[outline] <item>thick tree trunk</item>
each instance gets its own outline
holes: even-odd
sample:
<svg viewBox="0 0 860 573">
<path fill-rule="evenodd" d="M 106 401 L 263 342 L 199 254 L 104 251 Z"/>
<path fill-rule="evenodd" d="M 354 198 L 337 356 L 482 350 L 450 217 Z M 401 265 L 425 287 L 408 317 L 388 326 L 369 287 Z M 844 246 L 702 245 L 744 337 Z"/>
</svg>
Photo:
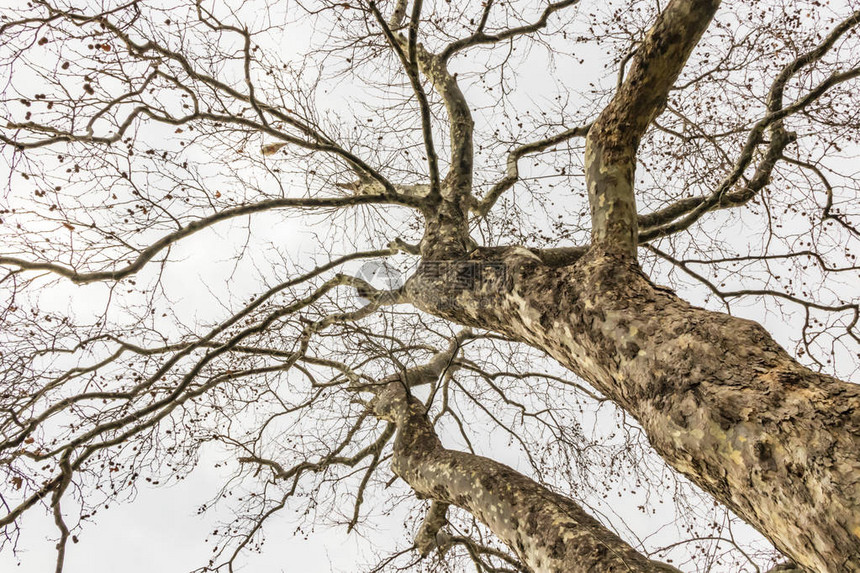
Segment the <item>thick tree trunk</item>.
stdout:
<svg viewBox="0 0 860 573">
<path fill-rule="evenodd" d="M 505 254 L 474 251 L 469 260 L 425 263 L 407 285 L 408 296 L 423 310 L 463 324 L 499 331 L 545 351 L 638 419 L 656 450 L 666 461 L 750 523 L 799 564 L 819 572 L 860 572 L 860 387 L 811 371 L 798 364 L 757 323 L 694 307 L 667 290 L 650 283 L 633 259 L 594 248 L 571 266 L 552 268 L 524 249 L 514 248 Z"/>
<path fill-rule="evenodd" d="M 485 457 L 444 449 L 426 416 L 423 403 L 408 394 L 403 383 L 396 379 L 383 387 L 374 400 L 374 411 L 380 417 L 396 423 L 397 430 L 392 467 L 395 473 L 403 479 L 420 495 L 445 504 L 454 504 L 465 509 L 489 527 L 498 538 L 509 546 L 534 573 L 620 572 L 665 573 L 678 572 L 674 567 L 647 559 L 586 513 L 574 501 L 555 493 L 504 465 Z M 440 527 L 445 505 L 435 503 L 429 521 Z M 419 548 L 427 545 L 427 541 L 419 538 Z"/>
</svg>

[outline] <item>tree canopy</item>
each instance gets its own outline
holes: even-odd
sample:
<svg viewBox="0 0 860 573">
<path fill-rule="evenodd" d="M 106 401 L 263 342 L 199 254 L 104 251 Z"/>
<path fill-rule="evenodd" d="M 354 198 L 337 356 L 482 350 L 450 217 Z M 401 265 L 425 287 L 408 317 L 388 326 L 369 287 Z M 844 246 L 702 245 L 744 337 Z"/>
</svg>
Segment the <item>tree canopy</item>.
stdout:
<svg viewBox="0 0 860 573">
<path fill-rule="evenodd" d="M 364 537 L 392 519 L 406 526 L 400 538 L 375 542 L 362 570 L 588 571 L 860 571 L 860 390 L 849 381 L 860 368 L 860 173 L 857 169 L 860 132 L 860 5 L 855 0 L 784 2 L 772 0 L 366 2 L 174 0 L 32 0 L 2 10 L 0 132 L 5 181 L 0 207 L 0 490 L 3 551 L 15 552 L 30 513 L 51 515 L 59 573 L 91 523 L 144 488 L 171 483 L 217 463 L 224 483 L 178 511 L 212 513 L 212 557 L 199 571 L 233 571 L 263 546 L 267 523 L 289 519 L 298 534 L 331 525 Z"/>
</svg>

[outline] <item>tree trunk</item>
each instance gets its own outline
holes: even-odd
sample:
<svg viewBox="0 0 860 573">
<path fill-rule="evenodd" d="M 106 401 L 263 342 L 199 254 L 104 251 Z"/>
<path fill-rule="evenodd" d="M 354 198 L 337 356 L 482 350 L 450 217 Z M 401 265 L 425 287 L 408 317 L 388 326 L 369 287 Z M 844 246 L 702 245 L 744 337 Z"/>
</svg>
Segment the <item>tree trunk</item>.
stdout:
<svg viewBox="0 0 860 573">
<path fill-rule="evenodd" d="M 426 262 L 406 285 L 409 298 L 423 310 L 463 324 L 499 331 L 547 352 L 639 420 L 658 453 L 670 464 L 754 526 L 800 565 L 821 572 L 860 571 L 860 387 L 812 371 L 798 364 L 758 323 L 695 307 L 646 279 L 634 259 L 593 248 L 569 267 L 549 267 L 523 248 L 505 251 L 474 251 L 467 260 Z"/>
</svg>

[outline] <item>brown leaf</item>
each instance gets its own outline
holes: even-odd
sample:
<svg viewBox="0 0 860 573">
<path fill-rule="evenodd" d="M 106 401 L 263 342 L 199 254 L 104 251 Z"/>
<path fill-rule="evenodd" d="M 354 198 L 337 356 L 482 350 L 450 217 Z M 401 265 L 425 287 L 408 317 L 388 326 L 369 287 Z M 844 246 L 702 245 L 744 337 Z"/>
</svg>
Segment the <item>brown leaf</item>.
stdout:
<svg viewBox="0 0 860 573">
<path fill-rule="evenodd" d="M 20 490 L 23 484 L 23 482 L 22 478 L 18 476 L 15 476 L 11 478 L 11 482 L 13 486 L 14 486 L 16 490 Z"/>
<path fill-rule="evenodd" d="M 285 143 L 272 143 L 274 144 L 269 144 L 262 146 L 261 151 L 264 156 L 268 156 L 272 155 L 276 153 L 286 145 Z"/>
</svg>

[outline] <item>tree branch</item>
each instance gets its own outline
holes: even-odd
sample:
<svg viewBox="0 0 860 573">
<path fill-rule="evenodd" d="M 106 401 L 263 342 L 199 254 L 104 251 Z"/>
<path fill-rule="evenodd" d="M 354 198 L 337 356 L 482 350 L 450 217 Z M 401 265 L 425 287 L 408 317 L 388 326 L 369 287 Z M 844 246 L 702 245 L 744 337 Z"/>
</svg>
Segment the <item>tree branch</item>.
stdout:
<svg viewBox="0 0 860 573">
<path fill-rule="evenodd" d="M 803 68 L 821 59 L 834 45 L 836 41 L 860 22 L 860 11 L 856 11 L 836 26 L 820 44 L 813 49 L 799 56 L 782 68 L 772 84 L 767 99 L 767 113 L 751 129 L 744 146 L 731 171 L 712 194 L 700 197 L 686 198 L 656 212 L 639 217 L 638 221 L 644 230 L 639 236 L 639 241 L 644 242 L 672 234 L 690 227 L 708 211 L 739 206 L 748 202 L 769 183 L 771 174 L 778 160 L 783 159 L 797 164 L 798 161 L 783 156 L 784 149 L 797 137 L 784 129 L 783 119 L 803 109 L 823 95 L 829 89 L 838 84 L 860 76 L 860 66 L 831 75 L 802 97 L 788 106 L 783 105 L 784 90 L 788 81 Z M 767 149 L 752 178 L 743 188 L 733 192 L 728 191 L 735 185 L 749 165 L 766 129 L 770 130 L 770 139 Z M 830 214 L 829 209 L 832 199 L 829 184 L 823 179 L 828 190 L 828 205 L 825 209 L 825 218 L 832 218 L 844 226 L 844 222 L 838 217 Z"/>
<path fill-rule="evenodd" d="M 107 280 L 117 281 L 138 272 L 160 252 L 182 239 L 219 222 L 240 216 L 281 208 L 332 208 L 389 202 L 385 195 L 359 195 L 351 197 L 313 198 L 282 198 L 266 200 L 225 210 L 208 217 L 192 222 L 177 230 L 166 235 L 140 252 L 134 260 L 124 267 L 112 271 L 81 272 L 55 263 L 30 261 L 11 256 L 0 255 L 0 265 L 15 266 L 22 270 L 31 271 L 48 271 L 66 278 L 77 284 L 84 284 Z"/>
<path fill-rule="evenodd" d="M 481 218 L 487 215 L 501 195 L 512 187 L 519 179 L 518 161 L 523 157 L 529 154 L 541 152 L 553 146 L 573 138 L 586 136 L 592 124 L 588 124 L 568 129 L 559 133 L 531 143 L 520 146 L 509 153 L 506 165 L 506 172 L 503 178 L 494 184 L 484 198 L 472 206 L 472 211 Z"/>
<path fill-rule="evenodd" d="M 571 571 L 616 570 L 648 572 L 678 572 L 675 568 L 647 559 L 586 513 L 573 501 L 555 493 L 508 467 L 489 459 L 444 448 L 427 418 L 424 404 L 410 395 L 401 380 L 394 380 L 381 387 L 373 401 L 374 413 L 379 417 L 394 423 L 397 427 L 392 465 L 394 471 L 420 494 L 445 504 L 454 504 L 467 510 L 484 523 L 531 568 L 538 571 Z"/>
<path fill-rule="evenodd" d="M 465 38 L 459 39 L 449 44 L 440 54 L 441 61 L 446 62 L 455 54 L 469 47 L 477 45 L 493 44 L 519 36 L 531 34 L 537 32 L 545 27 L 550 16 L 556 12 L 573 5 L 578 4 L 579 0 L 564 0 L 548 4 L 539 17 L 534 23 L 513 28 L 490 34 L 484 32 L 492 1 L 486 2 L 484 11 L 476 31 L 471 35 Z"/>
<path fill-rule="evenodd" d="M 374 2 L 370 2 L 369 6 L 391 47 L 397 56 L 406 72 L 418 102 L 425 150 L 427 157 L 430 184 L 430 188 L 427 200 L 433 203 L 437 202 L 441 194 L 438 161 L 432 134 L 432 118 L 428 100 L 420 80 L 416 55 L 417 28 L 422 4 L 421 0 L 415 0 L 408 30 L 407 52 L 405 54 L 399 40 L 388 25 Z"/>
<path fill-rule="evenodd" d="M 415 537 L 415 545 L 422 557 L 426 557 L 434 548 L 439 548 L 440 552 L 444 554 L 450 546 L 450 536 L 441 531 L 442 528 L 447 522 L 446 516 L 449 504 L 441 502 L 433 501 Z"/>
<path fill-rule="evenodd" d="M 663 109 L 670 89 L 717 9 L 720 0 L 672 0 L 660 15 L 638 49 L 623 84 L 589 131 L 586 141 L 586 180 L 591 208 L 592 230 L 592 242 L 606 249 L 619 252 L 635 258 L 637 241 L 637 220 L 633 185 L 636 155 L 640 139 L 651 122 Z"/>
</svg>

